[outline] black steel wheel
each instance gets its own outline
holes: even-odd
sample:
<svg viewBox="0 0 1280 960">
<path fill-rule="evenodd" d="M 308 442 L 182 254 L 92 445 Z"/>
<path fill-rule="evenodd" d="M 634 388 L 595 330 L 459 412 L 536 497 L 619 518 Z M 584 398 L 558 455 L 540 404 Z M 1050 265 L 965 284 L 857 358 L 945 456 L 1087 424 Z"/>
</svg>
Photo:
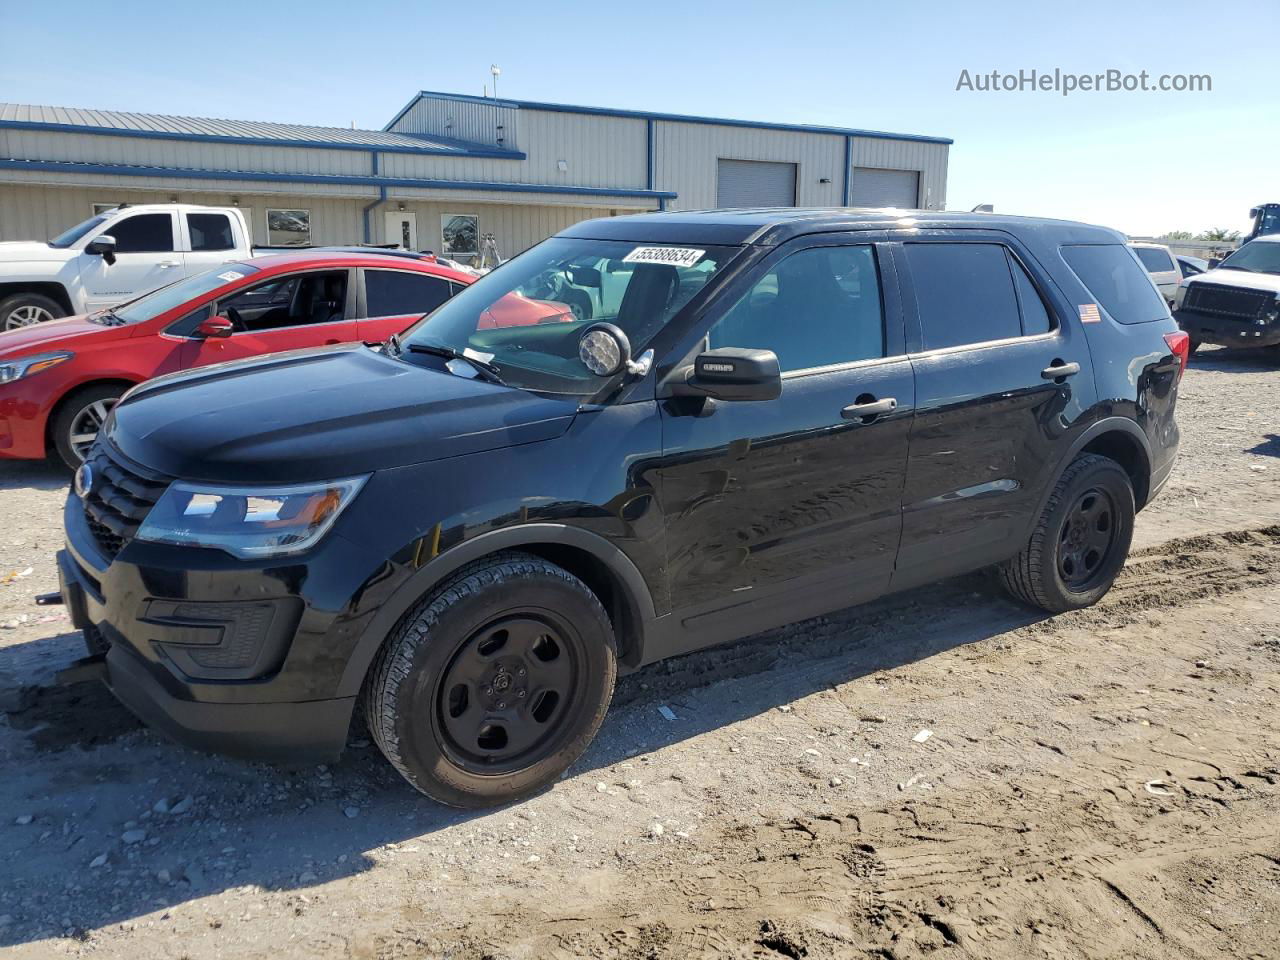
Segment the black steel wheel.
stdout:
<svg viewBox="0 0 1280 960">
<path fill-rule="evenodd" d="M 565 716 L 574 712 L 579 673 L 587 657 L 582 635 L 569 623 L 551 612 L 530 610 L 493 620 L 464 640 L 440 678 L 435 695 L 435 716 L 442 745 L 450 758 L 462 768 L 481 774 L 502 774 L 538 763 L 555 745 L 555 733 Z"/>
<path fill-rule="evenodd" d="M 484 807 L 520 799 L 551 785 L 584 750 L 600 727 L 612 696 L 617 671 L 615 638 L 609 618 L 593 591 L 568 571 L 537 556 L 509 551 L 466 566 L 406 615 L 381 650 L 366 681 L 364 696 L 367 725 L 386 757 L 414 787 L 434 799 L 453 806 Z"/>
<path fill-rule="evenodd" d="M 1069 591 L 1078 593 L 1088 591 L 1105 568 L 1116 542 L 1116 508 L 1110 495 L 1103 489 L 1089 488 L 1074 500 L 1067 513 L 1060 534 L 1057 553 L 1058 572 Z"/>
<path fill-rule="evenodd" d="M 1005 586 L 1012 595 L 1027 603 L 1055 613 L 1093 605 L 1106 594 L 1123 567 L 1132 537 L 1135 509 L 1132 480 L 1115 460 L 1087 453 L 1072 462 L 1057 481 L 1023 549 L 999 568 Z"/>
</svg>

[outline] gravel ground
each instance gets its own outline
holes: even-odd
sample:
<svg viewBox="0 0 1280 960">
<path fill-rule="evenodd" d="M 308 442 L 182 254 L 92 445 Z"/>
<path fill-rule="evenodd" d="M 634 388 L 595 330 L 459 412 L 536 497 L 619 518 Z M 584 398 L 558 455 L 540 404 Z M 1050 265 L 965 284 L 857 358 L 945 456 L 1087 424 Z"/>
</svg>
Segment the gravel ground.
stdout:
<svg viewBox="0 0 1280 960">
<path fill-rule="evenodd" d="M 96 684 L 54 687 L 51 677 L 83 649 L 60 608 L 34 607 L 33 595 L 53 589 L 65 476 L 44 465 L 0 465 L 0 858 L 0 956 L 479 958 L 604 957 L 907 957 L 944 949 L 957 956 L 1274 957 L 1280 898 L 1280 590 L 1280 366 L 1259 356 L 1205 349 L 1185 377 L 1179 408 L 1183 455 L 1166 491 L 1139 519 L 1134 554 L 1114 592 L 1093 609 L 1048 619 L 1002 598 L 983 574 L 962 578 L 657 666 L 625 679 L 598 742 L 556 788 L 513 808 L 478 815 L 446 810 L 421 799 L 393 774 L 357 729 L 341 763 L 292 771 L 200 755 L 146 732 Z"/>
</svg>

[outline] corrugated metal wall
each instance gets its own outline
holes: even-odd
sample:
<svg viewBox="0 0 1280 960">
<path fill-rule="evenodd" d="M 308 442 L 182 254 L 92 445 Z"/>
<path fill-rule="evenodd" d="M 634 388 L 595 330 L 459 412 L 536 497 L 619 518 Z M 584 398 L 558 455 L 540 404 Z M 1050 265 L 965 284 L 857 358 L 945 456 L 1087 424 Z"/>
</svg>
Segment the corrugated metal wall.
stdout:
<svg viewBox="0 0 1280 960">
<path fill-rule="evenodd" d="M 678 200 L 668 202 L 668 209 L 702 209 L 716 207 L 717 159 L 761 160 L 794 163 L 798 165 L 796 192 L 798 206 L 839 206 L 842 202 L 845 138 L 840 135 L 657 121 L 654 128 L 657 147 L 656 188 L 679 193 Z"/>
<path fill-rule="evenodd" d="M 524 205 L 483 203 L 450 197 L 442 199 L 404 199 L 405 207 L 416 214 L 419 246 L 425 249 L 440 249 L 440 219 L 442 214 L 478 214 L 481 232 L 494 232 L 501 254 L 507 258 L 583 219 L 609 215 L 611 209 L 550 204 Z M 92 215 L 93 203 L 142 203 L 167 202 L 174 193 L 122 189 L 115 186 L 49 188 L 37 185 L 0 184 L 0 240 L 45 240 Z M 362 241 L 362 210 L 368 201 L 319 197 L 310 194 L 276 195 L 241 193 L 239 206 L 248 213 L 255 242 L 267 242 L 266 213 L 267 208 L 300 208 L 310 210 L 313 244 L 348 244 Z M 230 205 L 229 194 L 181 190 L 176 193 L 180 202 L 224 206 Z M 385 213 L 397 209 L 395 199 L 369 212 L 374 243 L 395 239 L 385 237 Z"/>
<path fill-rule="evenodd" d="M 512 149 L 521 149 L 518 125 L 519 109 L 497 103 L 482 103 L 473 101 L 421 98 L 388 129 L 402 133 L 430 135 Z"/>
<path fill-rule="evenodd" d="M 885 169 L 903 169 L 920 171 L 920 206 L 925 209 L 941 210 L 945 209 L 949 144 L 853 137 L 852 166 Z"/>
</svg>

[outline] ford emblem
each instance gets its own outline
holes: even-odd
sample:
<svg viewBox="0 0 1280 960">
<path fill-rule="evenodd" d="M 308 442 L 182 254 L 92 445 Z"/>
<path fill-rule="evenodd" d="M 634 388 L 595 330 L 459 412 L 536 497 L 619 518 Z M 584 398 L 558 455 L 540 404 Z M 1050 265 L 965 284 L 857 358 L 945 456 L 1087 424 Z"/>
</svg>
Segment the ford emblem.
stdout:
<svg viewBox="0 0 1280 960">
<path fill-rule="evenodd" d="M 91 465 L 85 461 L 77 470 L 74 476 L 74 488 L 75 492 L 82 500 L 87 498 L 92 490 L 94 478 Z"/>
</svg>

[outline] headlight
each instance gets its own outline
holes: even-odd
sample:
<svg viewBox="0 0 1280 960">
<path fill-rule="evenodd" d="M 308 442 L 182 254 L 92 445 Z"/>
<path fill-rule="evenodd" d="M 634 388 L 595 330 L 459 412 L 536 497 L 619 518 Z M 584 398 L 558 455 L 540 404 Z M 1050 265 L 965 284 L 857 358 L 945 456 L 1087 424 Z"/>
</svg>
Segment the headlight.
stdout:
<svg viewBox="0 0 1280 960">
<path fill-rule="evenodd" d="M 320 541 L 365 483 L 367 476 L 348 479 L 279 487 L 220 486 L 174 481 L 149 513 L 135 537 L 140 540 L 221 549 L 240 558 L 251 559 L 301 553 Z"/>
<path fill-rule="evenodd" d="M 55 366 L 71 359 L 75 355 L 70 352 L 59 352 L 23 357 L 8 361 L 0 362 L 0 384 L 5 384 L 19 380 Z"/>
<path fill-rule="evenodd" d="M 1180 283 L 1175 292 L 1174 309 L 1181 309 L 1185 298 L 1188 286 L 1188 282 L 1184 281 Z"/>
</svg>

